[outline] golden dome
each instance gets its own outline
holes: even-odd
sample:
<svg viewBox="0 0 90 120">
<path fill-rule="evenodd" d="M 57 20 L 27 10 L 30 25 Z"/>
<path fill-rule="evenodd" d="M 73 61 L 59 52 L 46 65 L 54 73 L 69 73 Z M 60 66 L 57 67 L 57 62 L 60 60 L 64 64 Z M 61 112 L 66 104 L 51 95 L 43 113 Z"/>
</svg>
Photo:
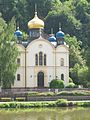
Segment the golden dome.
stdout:
<svg viewBox="0 0 90 120">
<path fill-rule="evenodd" d="M 33 19 L 28 22 L 28 27 L 29 29 L 36 28 L 44 28 L 44 22 L 40 19 L 38 18 L 37 13 L 36 11 L 35 14 L 35 15 Z"/>
</svg>

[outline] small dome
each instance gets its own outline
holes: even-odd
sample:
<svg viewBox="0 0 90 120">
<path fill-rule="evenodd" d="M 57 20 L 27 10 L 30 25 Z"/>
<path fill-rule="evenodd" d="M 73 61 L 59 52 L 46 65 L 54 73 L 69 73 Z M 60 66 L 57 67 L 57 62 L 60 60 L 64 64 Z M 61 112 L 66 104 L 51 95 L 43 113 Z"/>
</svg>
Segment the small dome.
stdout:
<svg viewBox="0 0 90 120">
<path fill-rule="evenodd" d="M 56 33 L 56 38 L 64 38 L 64 34 L 65 36 L 64 32 L 60 31 L 62 30 L 60 29 L 61 30 Z"/>
<path fill-rule="evenodd" d="M 52 36 L 47 39 L 51 42 L 56 42 L 56 38 L 53 36 Z"/>
<path fill-rule="evenodd" d="M 44 28 L 44 22 L 40 19 L 38 18 L 37 13 L 36 11 L 35 14 L 35 15 L 33 19 L 28 22 L 28 27 L 29 29 L 36 28 Z"/>
<path fill-rule="evenodd" d="M 15 35 L 18 37 L 21 37 L 22 36 L 22 32 L 18 29 L 20 28 L 18 27 L 14 34 Z"/>
</svg>

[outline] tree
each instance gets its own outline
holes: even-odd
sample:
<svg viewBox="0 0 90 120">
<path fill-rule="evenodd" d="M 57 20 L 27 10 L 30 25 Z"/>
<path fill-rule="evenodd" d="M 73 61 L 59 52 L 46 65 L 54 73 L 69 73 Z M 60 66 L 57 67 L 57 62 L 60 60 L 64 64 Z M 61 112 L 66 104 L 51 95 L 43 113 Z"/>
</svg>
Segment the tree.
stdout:
<svg viewBox="0 0 90 120">
<path fill-rule="evenodd" d="M 83 59 L 82 52 L 80 46 L 80 40 L 79 42 L 75 36 L 71 37 L 71 36 L 67 34 L 65 37 L 65 40 L 68 45 L 69 45 L 69 50 L 70 54 L 69 58 L 70 56 L 69 67 L 72 68 L 75 66 L 76 62 L 77 63 L 82 66 L 85 65 L 85 60 Z"/>
<path fill-rule="evenodd" d="M 88 81 L 87 76 L 88 78 L 88 67 L 86 65 L 84 68 L 83 66 L 80 70 L 79 68 L 78 75 L 79 81 L 78 82 L 79 84 L 84 86 L 85 88 L 87 85 Z"/>
<path fill-rule="evenodd" d="M 3 88 L 10 88 L 13 83 L 14 85 L 15 75 L 17 68 L 16 59 L 18 55 L 18 51 L 16 45 L 16 39 L 14 37 L 15 24 L 14 24 L 15 22 L 14 17 L 9 24 L 8 24 L 6 28 L 4 23 L 3 28 L 1 31 L 0 36 L 0 83 Z M 5 23 L 3 19 L 1 17 L 0 20 L 1 18 L 0 23 L 3 21 Z M 0 26 L 1 25 L 3 24 L 0 24 Z M 1 26 L 0 27 L 1 29 Z"/>
<path fill-rule="evenodd" d="M 54 6 L 51 11 L 49 11 L 48 15 L 46 17 L 46 24 L 47 22 L 46 26 L 46 30 L 49 34 L 50 33 L 50 29 L 53 28 L 54 28 L 54 33 L 56 33 L 58 31 L 59 23 L 61 23 L 62 30 L 66 33 L 67 33 L 73 36 L 73 35 L 77 35 L 75 34 L 79 32 L 77 31 L 81 28 L 81 24 L 80 21 L 75 18 L 75 13 L 74 8 L 75 10 L 74 6 L 73 6 L 71 1 L 66 2 L 68 1 L 62 3 L 58 0 L 56 0 L 60 2 L 54 2 L 53 5 L 54 3 L 53 7 Z"/>
</svg>

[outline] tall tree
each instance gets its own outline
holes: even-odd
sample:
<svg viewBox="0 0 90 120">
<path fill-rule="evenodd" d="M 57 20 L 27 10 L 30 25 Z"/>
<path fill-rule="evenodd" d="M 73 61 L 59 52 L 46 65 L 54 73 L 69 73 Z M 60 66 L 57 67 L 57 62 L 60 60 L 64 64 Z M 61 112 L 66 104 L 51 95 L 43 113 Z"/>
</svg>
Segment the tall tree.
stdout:
<svg viewBox="0 0 90 120">
<path fill-rule="evenodd" d="M 14 84 L 15 77 L 15 73 L 17 69 L 16 59 L 18 55 L 18 51 L 16 45 L 16 39 L 14 37 L 15 24 L 14 24 L 15 22 L 14 17 L 9 24 L 8 24 L 6 28 L 5 25 L 7 24 L 3 24 L 3 28 L 1 29 L 0 36 L 0 83 L 3 88 L 10 88 L 12 84 Z M 1 17 L 0 20 L 1 18 L 0 23 L 0 29 L 2 25 L 2 23 L 1 25 L 2 21 L 5 23 L 3 19 Z"/>
</svg>

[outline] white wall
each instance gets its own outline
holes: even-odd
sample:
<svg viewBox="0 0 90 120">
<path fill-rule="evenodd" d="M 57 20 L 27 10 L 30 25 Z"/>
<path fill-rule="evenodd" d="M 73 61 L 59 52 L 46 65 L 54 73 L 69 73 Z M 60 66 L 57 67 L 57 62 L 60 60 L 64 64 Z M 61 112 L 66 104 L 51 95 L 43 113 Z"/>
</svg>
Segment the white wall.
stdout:
<svg viewBox="0 0 90 120">
<path fill-rule="evenodd" d="M 53 45 L 48 41 L 42 38 L 40 39 L 38 39 L 31 42 L 27 48 L 27 84 L 28 88 L 29 86 L 33 87 L 37 87 L 37 76 L 38 72 L 43 71 L 44 73 L 45 78 L 44 79 L 44 84 L 46 88 L 49 84 L 49 80 L 48 82 L 49 78 L 48 80 L 49 75 L 51 75 L 53 79 L 54 69 L 53 71 L 52 66 L 54 66 L 55 59 L 54 55 L 54 51 L 55 49 Z M 45 54 L 46 54 L 47 58 L 46 66 L 42 65 L 44 66 L 35 66 L 35 54 L 39 54 L 39 52 L 41 52 Z M 32 75 L 32 78 L 29 77 Z M 31 85 L 29 84 L 31 83 Z M 31 82 L 30 81 L 31 79 Z"/>
<path fill-rule="evenodd" d="M 18 57 L 16 58 L 20 58 L 20 65 L 18 69 L 17 70 L 16 74 L 15 75 L 15 79 L 14 86 L 11 87 L 25 87 L 25 49 L 22 45 L 18 44 L 17 45 L 18 51 L 20 52 Z M 17 81 L 17 74 L 20 74 L 20 81 Z M 16 62 L 17 62 L 17 61 L 16 60 Z"/>
<path fill-rule="evenodd" d="M 56 49 L 56 77 L 57 75 L 60 80 L 61 78 L 61 74 L 64 74 L 64 84 L 67 85 L 69 81 L 69 51 L 67 46 L 65 45 L 59 45 Z M 61 58 L 65 59 L 64 60 L 64 66 L 61 66 Z"/>
<path fill-rule="evenodd" d="M 40 38 L 35 40 L 34 40 L 30 43 L 29 44 L 27 48 L 26 49 L 26 87 L 37 87 L 37 76 L 38 72 L 43 71 L 45 77 L 44 79 L 44 83 L 45 87 L 48 87 L 50 82 L 54 79 L 55 79 L 57 75 L 60 80 L 61 78 L 61 74 L 64 74 L 64 81 L 65 85 L 67 85 L 69 81 L 69 50 L 68 50 L 69 48 L 65 45 L 60 45 L 55 48 L 54 45 L 52 45 L 49 41 L 42 38 Z M 17 47 L 19 49 L 20 53 L 21 54 L 17 57 L 20 58 L 21 63 L 19 68 L 18 69 L 16 73 L 16 77 L 18 73 L 19 74 L 21 75 L 21 80 L 19 81 L 18 82 L 16 78 L 15 81 L 14 87 L 25 87 L 25 48 L 21 45 L 18 44 Z M 35 54 L 39 54 L 37 53 L 42 52 L 45 54 L 46 54 L 47 58 L 47 63 L 46 61 L 47 65 L 45 66 L 36 66 L 35 63 Z M 64 58 L 64 66 L 61 66 L 60 63 L 61 58 Z"/>
</svg>

